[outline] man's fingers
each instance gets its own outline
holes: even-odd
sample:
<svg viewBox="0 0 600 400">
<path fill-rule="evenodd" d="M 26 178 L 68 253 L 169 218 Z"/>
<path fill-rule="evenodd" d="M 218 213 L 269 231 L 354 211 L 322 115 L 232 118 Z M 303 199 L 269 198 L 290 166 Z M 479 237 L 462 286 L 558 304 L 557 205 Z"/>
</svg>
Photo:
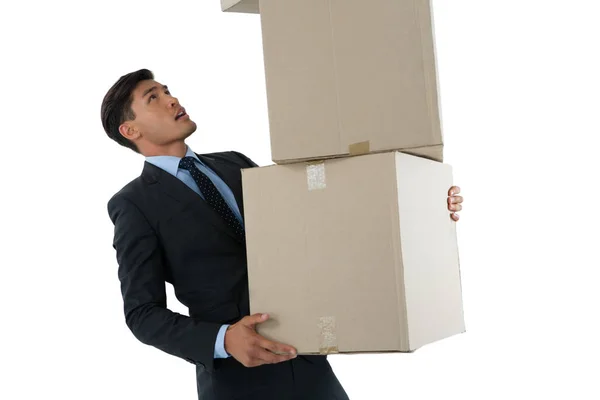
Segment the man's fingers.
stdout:
<svg viewBox="0 0 600 400">
<path fill-rule="evenodd" d="M 267 340 L 256 335 L 259 339 L 253 341 L 251 346 L 248 350 L 247 356 L 243 363 L 247 367 L 254 367 L 266 364 L 273 364 L 287 361 L 296 358 L 296 350 L 288 346 Z M 290 349 L 295 352 L 292 354 L 286 354 L 285 353 L 290 353 Z M 276 352 L 284 354 L 274 354 Z"/>
<path fill-rule="evenodd" d="M 265 349 L 260 349 L 257 353 L 257 357 L 260 362 L 268 364 L 273 364 L 287 361 L 291 359 L 295 358 L 295 356 L 289 355 L 281 355 L 275 354 Z"/>
<path fill-rule="evenodd" d="M 451 204 L 449 207 L 450 210 L 453 211 L 457 212 L 462 210 L 462 205 L 460 204 Z"/>
<path fill-rule="evenodd" d="M 453 214 L 452 212 L 451 217 L 454 221 L 458 221 L 460 217 L 459 216 L 458 214 L 454 213 Z"/>
<path fill-rule="evenodd" d="M 452 186 L 449 190 L 448 194 L 449 196 L 453 196 L 459 194 L 460 192 L 460 187 L 456 186 Z"/>
<path fill-rule="evenodd" d="M 463 202 L 463 198 L 464 197 L 456 195 L 458 196 L 452 196 L 448 197 L 448 201 L 450 204 L 461 203 Z"/>
<path fill-rule="evenodd" d="M 277 363 L 287 361 L 296 357 L 297 353 L 296 349 L 291 346 L 286 345 L 269 340 L 257 334 L 255 330 L 246 337 L 246 344 L 250 346 L 247 350 L 244 366 L 250 367 L 267 364 Z M 254 329 L 257 324 L 264 322 L 269 318 L 268 314 L 262 314 L 258 313 L 243 318 L 240 323 L 246 327 Z"/>
<path fill-rule="evenodd" d="M 291 346 L 285 345 L 281 343 L 274 342 L 263 338 L 257 343 L 261 348 L 265 349 L 273 353 L 280 354 L 289 354 L 295 356 L 297 353 L 296 349 Z"/>
</svg>

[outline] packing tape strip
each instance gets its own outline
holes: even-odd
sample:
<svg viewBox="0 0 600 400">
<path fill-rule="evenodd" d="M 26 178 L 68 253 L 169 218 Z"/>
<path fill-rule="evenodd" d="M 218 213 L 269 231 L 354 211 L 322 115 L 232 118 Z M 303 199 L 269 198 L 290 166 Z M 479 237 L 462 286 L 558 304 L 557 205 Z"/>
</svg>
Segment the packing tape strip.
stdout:
<svg viewBox="0 0 600 400">
<path fill-rule="evenodd" d="M 308 189 L 310 191 L 315 190 L 326 189 L 326 183 L 325 166 L 323 162 L 319 162 L 317 163 L 313 163 L 306 166 Z"/>
<path fill-rule="evenodd" d="M 349 145 L 349 154 L 352 156 L 367 154 L 370 152 L 370 142 L 368 141 L 363 141 L 365 142 L 360 142 L 352 144 Z"/>
<path fill-rule="evenodd" d="M 336 324 L 335 317 L 331 316 L 325 317 L 320 317 L 319 325 L 320 331 L 320 341 L 319 352 L 324 355 L 339 352 L 337 344 L 336 329 Z"/>
</svg>

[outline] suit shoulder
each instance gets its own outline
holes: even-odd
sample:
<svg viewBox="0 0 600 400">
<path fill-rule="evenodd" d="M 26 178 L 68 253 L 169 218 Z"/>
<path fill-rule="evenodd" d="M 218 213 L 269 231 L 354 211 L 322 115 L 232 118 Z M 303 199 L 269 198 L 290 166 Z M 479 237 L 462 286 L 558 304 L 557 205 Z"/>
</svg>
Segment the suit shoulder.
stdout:
<svg viewBox="0 0 600 400">
<path fill-rule="evenodd" d="M 259 166 L 254 162 L 246 155 L 237 151 L 231 150 L 229 151 L 212 153 L 204 155 L 229 163 L 234 163 L 238 165 L 242 168 L 257 167 L 255 166 Z"/>
<path fill-rule="evenodd" d="M 127 201 L 134 202 L 137 197 L 141 192 L 143 187 L 142 177 L 141 176 L 132 180 L 124 186 L 112 196 L 107 203 L 107 207 L 110 214 L 114 210 L 115 206 L 122 204 Z"/>
</svg>

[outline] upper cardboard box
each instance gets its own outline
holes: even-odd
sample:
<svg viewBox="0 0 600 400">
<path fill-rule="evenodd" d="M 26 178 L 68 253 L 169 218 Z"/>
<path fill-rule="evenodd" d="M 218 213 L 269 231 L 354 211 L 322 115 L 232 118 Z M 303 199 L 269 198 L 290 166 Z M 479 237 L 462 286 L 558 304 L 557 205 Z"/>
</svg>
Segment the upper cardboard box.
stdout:
<svg viewBox="0 0 600 400">
<path fill-rule="evenodd" d="M 242 171 L 247 246 L 250 313 L 267 312 L 272 318 L 256 328 L 266 338 L 295 346 L 301 354 L 410 351 L 465 331 L 456 227 L 447 208 L 448 189 L 454 184 L 450 165 L 396 152 L 326 160 L 313 163 L 298 163 L 246 169 Z"/>
<path fill-rule="evenodd" d="M 223 12 L 253 13 L 259 13 L 259 7 L 258 0 L 221 0 L 221 8 Z"/>
<path fill-rule="evenodd" d="M 428 154 L 435 153 L 436 161 L 442 161 L 443 141 L 440 116 L 431 4 L 428 0 L 261 0 L 260 5 L 272 156 L 273 161 L 279 164 L 303 160 L 342 156 L 355 153 L 395 150 L 409 150 L 418 155 L 421 148 Z"/>
</svg>

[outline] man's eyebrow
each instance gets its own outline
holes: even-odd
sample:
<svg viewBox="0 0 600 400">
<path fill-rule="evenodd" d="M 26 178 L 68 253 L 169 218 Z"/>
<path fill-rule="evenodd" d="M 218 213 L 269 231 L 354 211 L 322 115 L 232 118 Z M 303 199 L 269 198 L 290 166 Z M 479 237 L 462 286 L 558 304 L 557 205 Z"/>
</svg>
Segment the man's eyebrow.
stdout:
<svg viewBox="0 0 600 400">
<path fill-rule="evenodd" d="M 142 98 L 143 98 L 153 91 L 157 89 L 157 86 L 154 86 L 146 90 L 143 94 Z M 167 85 L 163 85 L 162 87 L 164 90 L 168 90 L 168 89 Z"/>
</svg>

